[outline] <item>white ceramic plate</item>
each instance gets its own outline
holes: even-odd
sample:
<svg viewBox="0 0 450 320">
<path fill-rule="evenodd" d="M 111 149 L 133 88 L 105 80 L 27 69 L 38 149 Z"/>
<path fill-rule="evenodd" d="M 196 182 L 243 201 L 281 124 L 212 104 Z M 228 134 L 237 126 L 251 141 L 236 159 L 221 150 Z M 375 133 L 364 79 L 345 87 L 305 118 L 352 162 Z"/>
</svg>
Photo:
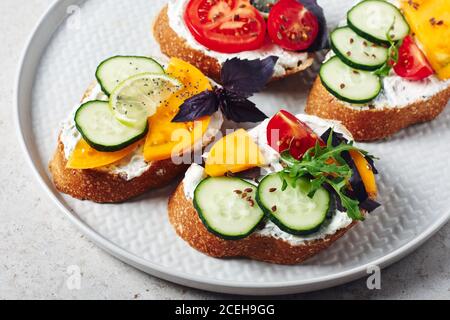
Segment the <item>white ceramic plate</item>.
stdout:
<svg viewBox="0 0 450 320">
<path fill-rule="evenodd" d="M 174 186 L 151 193 L 129 203 L 118 205 L 101 205 L 78 201 L 58 193 L 52 185 L 46 166 L 55 149 L 60 121 L 65 118 L 93 79 L 96 66 L 104 58 L 118 54 L 162 56 L 150 33 L 152 21 L 165 2 L 158 0 L 111 0 L 93 1 L 60 0 L 55 3 L 44 16 L 31 38 L 23 58 L 17 82 L 17 116 L 20 138 L 30 163 L 43 187 L 72 222 L 95 243 L 120 259 L 152 275 L 184 285 L 212 291 L 240 294 L 282 294 L 310 291 L 340 284 L 365 275 L 368 266 L 377 265 L 383 267 L 399 259 L 416 248 L 449 220 L 448 198 L 450 187 L 450 170 L 448 164 L 450 157 L 450 109 L 432 123 L 415 126 L 403 131 L 390 140 L 362 146 L 381 158 L 379 163 L 381 199 L 384 207 L 349 232 L 329 249 L 301 266 L 280 266 L 246 260 L 218 260 L 207 257 L 193 250 L 175 235 L 168 221 L 166 211 L 167 198 Z M 293 112 L 301 112 L 314 75 L 311 70 L 300 76 L 291 78 L 275 84 L 254 99 L 263 110 L 272 115 L 282 106 Z M 322 0 L 331 27 L 342 18 L 351 1 L 328 1 Z"/>
</svg>

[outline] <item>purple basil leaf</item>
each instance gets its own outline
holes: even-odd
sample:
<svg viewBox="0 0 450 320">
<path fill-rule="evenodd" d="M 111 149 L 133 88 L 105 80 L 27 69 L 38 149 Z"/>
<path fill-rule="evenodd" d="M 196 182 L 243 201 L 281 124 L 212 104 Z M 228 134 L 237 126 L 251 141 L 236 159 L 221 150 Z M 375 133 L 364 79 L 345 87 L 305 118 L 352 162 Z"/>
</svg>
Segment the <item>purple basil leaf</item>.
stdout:
<svg viewBox="0 0 450 320">
<path fill-rule="evenodd" d="M 228 60 L 223 64 L 221 72 L 221 79 L 223 87 L 227 90 L 246 98 L 250 97 L 255 93 L 260 92 L 266 85 L 272 77 L 274 73 L 274 68 L 279 57 L 271 56 L 262 60 L 258 59 L 254 60 L 242 60 L 235 58 Z"/>
<path fill-rule="evenodd" d="M 327 24 L 324 13 L 322 7 L 318 6 L 317 0 L 297 0 L 301 3 L 311 12 L 317 17 L 319 24 L 319 32 L 317 37 L 313 44 L 305 51 L 309 52 L 314 52 L 329 48 L 330 47 L 328 31 Z"/>
<path fill-rule="evenodd" d="M 259 183 L 259 182 L 261 178 L 261 168 L 253 168 L 247 170 L 235 173 L 228 172 L 226 175 L 230 177 L 237 177 L 242 179 L 251 180 L 255 182 Z"/>
<path fill-rule="evenodd" d="M 247 122 L 251 122 L 253 123 L 260 122 L 268 118 L 265 114 L 258 109 L 254 103 L 245 98 L 239 96 L 231 92 L 224 92 L 220 97 L 220 109 L 227 119 L 231 120 L 238 123 Z"/>
<path fill-rule="evenodd" d="M 353 160 L 348 151 L 344 151 L 346 152 L 342 152 L 342 156 L 344 160 L 345 160 L 352 170 L 353 174 L 349 181 L 350 184 L 352 188 L 352 198 L 356 199 L 361 203 L 365 201 L 369 198 L 369 196 L 366 190 L 364 183 L 360 174 Z"/>
<path fill-rule="evenodd" d="M 326 132 L 322 134 L 321 139 L 326 142 L 328 140 L 331 133 L 332 131 L 333 133 L 332 140 L 332 144 L 335 148 L 336 147 L 343 143 L 348 143 L 348 141 L 344 136 L 343 134 L 335 132 L 332 128 L 329 128 Z"/>
<path fill-rule="evenodd" d="M 325 189 L 331 194 L 335 201 L 336 209 L 342 212 L 345 212 L 345 209 L 343 205 L 342 204 L 341 198 L 339 196 L 336 192 L 334 188 L 329 185 L 329 184 L 326 183 L 323 185 L 324 189 Z"/>
<path fill-rule="evenodd" d="M 378 174 L 379 172 L 375 166 L 374 158 L 370 157 L 371 156 L 366 156 L 365 158 L 368 162 L 371 167 L 373 172 L 375 173 L 373 174 Z"/>
<path fill-rule="evenodd" d="M 184 101 L 184 102 L 180 107 L 180 111 L 171 122 L 187 122 L 194 121 L 202 117 L 211 115 L 217 111 L 219 106 L 219 101 L 216 94 L 212 91 L 206 90 Z"/>
<path fill-rule="evenodd" d="M 381 204 L 369 198 L 364 201 L 360 203 L 360 208 L 367 211 L 369 213 L 373 212 L 376 209 L 381 206 Z"/>
</svg>

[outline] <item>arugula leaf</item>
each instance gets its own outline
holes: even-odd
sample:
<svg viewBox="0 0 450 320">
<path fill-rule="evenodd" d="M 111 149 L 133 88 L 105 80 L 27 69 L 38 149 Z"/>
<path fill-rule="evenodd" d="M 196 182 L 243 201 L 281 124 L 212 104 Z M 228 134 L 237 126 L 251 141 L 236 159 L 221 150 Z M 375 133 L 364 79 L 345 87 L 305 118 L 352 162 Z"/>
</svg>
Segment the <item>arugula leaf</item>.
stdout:
<svg viewBox="0 0 450 320">
<path fill-rule="evenodd" d="M 354 146 L 352 142 L 342 142 L 337 145 L 333 145 L 333 133 L 331 130 L 326 146 L 322 146 L 318 143 L 306 152 L 304 156 L 301 160 L 294 159 L 288 151 L 281 154 L 281 158 L 286 166 L 281 175 L 283 182 L 283 186 L 282 190 L 285 190 L 290 182 L 295 185 L 297 180 L 305 176 L 310 178 L 311 186 L 308 196 L 313 197 L 316 191 L 324 185 L 329 185 L 339 198 L 340 202 L 350 218 L 354 220 L 364 220 L 364 217 L 359 206 L 360 204 L 358 200 L 353 199 L 347 194 L 349 181 L 353 174 L 353 170 L 344 159 L 341 154 L 348 151 L 355 150 L 367 155 L 368 153 Z"/>
</svg>

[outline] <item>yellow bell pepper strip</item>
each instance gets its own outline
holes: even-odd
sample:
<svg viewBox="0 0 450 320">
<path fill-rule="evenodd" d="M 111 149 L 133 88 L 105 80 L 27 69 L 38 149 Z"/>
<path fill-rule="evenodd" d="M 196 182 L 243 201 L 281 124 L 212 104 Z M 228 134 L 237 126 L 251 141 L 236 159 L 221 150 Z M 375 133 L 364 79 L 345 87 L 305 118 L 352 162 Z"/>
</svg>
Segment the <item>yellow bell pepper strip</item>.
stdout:
<svg viewBox="0 0 450 320">
<path fill-rule="evenodd" d="M 195 144 L 197 140 L 202 138 L 208 127 L 210 122 L 211 117 L 204 117 L 194 122 L 178 123 L 173 123 L 172 120 L 178 113 L 181 105 L 187 99 L 206 90 L 212 89 L 209 79 L 199 70 L 188 63 L 176 58 L 172 58 L 166 71 L 170 75 L 176 78 L 182 82 L 184 86 L 181 90 L 174 94 L 158 108 L 156 114 L 149 118 L 149 131 L 145 142 L 144 151 L 144 156 L 146 161 L 154 161 L 168 159 L 173 155 L 177 155 Z"/>
<path fill-rule="evenodd" d="M 207 175 L 214 177 L 223 176 L 228 172 L 235 173 L 244 171 L 256 167 L 265 165 L 265 160 L 259 148 L 247 132 L 247 131 L 240 129 L 226 136 L 217 142 L 212 148 L 206 161 L 205 171 Z"/>
<path fill-rule="evenodd" d="M 114 152 L 101 152 L 94 149 L 82 138 L 78 143 L 70 156 L 66 165 L 67 169 L 76 169 L 80 170 L 85 169 L 92 169 L 101 167 L 112 164 L 118 161 L 123 159 L 135 151 L 135 150 L 142 141 L 133 144 L 121 150 Z"/>
<path fill-rule="evenodd" d="M 375 199 L 377 195 L 378 191 L 376 182 L 375 175 L 371 167 L 371 166 L 365 158 L 359 151 L 351 150 L 350 154 L 354 162 L 363 182 L 365 188 L 370 198 Z"/>
<path fill-rule="evenodd" d="M 401 8 L 410 26 L 412 31 L 419 43 L 419 45 L 424 52 L 433 68 L 441 80 L 450 79 L 450 1 L 446 0 L 401 0 Z"/>
</svg>

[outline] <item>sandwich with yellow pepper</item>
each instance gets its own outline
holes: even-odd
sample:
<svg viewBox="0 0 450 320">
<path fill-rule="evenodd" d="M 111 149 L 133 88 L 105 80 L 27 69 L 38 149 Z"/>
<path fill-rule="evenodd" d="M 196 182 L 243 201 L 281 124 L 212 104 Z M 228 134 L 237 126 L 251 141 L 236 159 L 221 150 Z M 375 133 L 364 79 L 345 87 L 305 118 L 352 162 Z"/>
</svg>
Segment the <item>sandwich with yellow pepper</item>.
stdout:
<svg viewBox="0 0 450 320">
<path fill-rule="evenodd" d="M 176 58 L 171 59 L 166 69 L 152 58 L 133 56 L 116 56 L 103 61 L 96 70 L 96 82 L 86 92 L 80 104 L 62 125 L 55 154 L 49 166 L 56 189 L 78 199 L 104 203 L 122 202 L 142 194 L 148 190 L 166 186 L 187 169 L 196 153 L 201 155 L 203 148 L 213 140 L 222 127 L 223 115 L 237 122 L 258 122 L 267 117 L 247 99 L 252 93 L 233 93 L 232 88 L 226 92 L 220 88 L 214 88 L 207 77 L 193 65 Z M 276 59 L 270 58 L 263 60 L 236 60 L 223 63 L 223 82 L 232 85 L 234 76 L 242 79 L 246 72 L 250 74 L 247 80 L 252 81 L 252 77 L 258 77 L 259 91 L 273 74 Z M 190 106 L 181 110 L 181 105 L 186 106 L 190 100 Z M 221 105 L 213 104 L 220 97 Z"/>
<path fill-rule="evenodd" d="M 332 50 L 327 56 L 309 96 L 306 108 L 307 113 L 326 118 L 339 120 L 347 127 L 357 140 L 369 141 L 385 138 L 408 126 L 434 119 L 444 110 L 450 98 L 450 11 L 450 2 L 446 0 L 365 0 L 355 5 L 348 13 L 345 25 L 334 30 L 330 36 Z"/>
<path fill-rule="evenodd" d="M 204 165 L 193 164 L 186 173 L 184 179 L 169 200 L 169 218 L 178 235 L 196 250 L 213 257 L 220 258 L 243 257 L 278 264 L 299 264 L 324 250 L 341 237 L 354 225 L 379 206 L 376 200 L 377 195 L 376 170 L 373 156 L 355 146 L 350 132 L 339 122 L 302 114 L 296 116 L 283 110 L 249 131 L 242 129 L 230 133 L 214 144 L 209 152 L 204 154 Z"/>
</svg>

